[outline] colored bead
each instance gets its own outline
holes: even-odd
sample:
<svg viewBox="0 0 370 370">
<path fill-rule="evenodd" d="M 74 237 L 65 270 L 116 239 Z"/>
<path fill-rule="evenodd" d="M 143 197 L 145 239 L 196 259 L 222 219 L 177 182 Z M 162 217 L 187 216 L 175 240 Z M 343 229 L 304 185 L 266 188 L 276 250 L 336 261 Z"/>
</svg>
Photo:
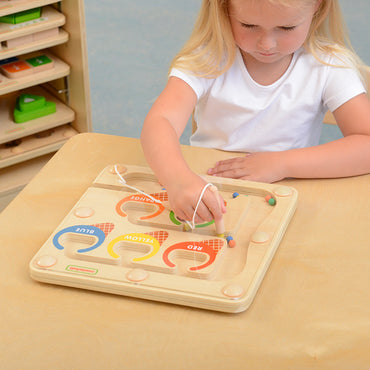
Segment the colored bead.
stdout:
<svg viewBox="0 0 370 370">
<path fill-rule="evenodd" d="M 276 200 L 274 198 L 270 198 L 268 202 L 271 206 L 274 206 L 276 204 Z"/>
<path fill-rule="evenodd" d="M 236 241 L 234 240 L 230 240 L 230 242 L 228 244 L 230 248 L 234 248 L 236 245 Z"/>
<path fill-rule="evenodd" d="M 232 198 L 235 198 L 239 196 L 239 193 L 235 192 L 234 192 L 232 196 L 234 197 Z"/>
<path fill-rule="evenodd" d="M 228 236 L 226 239 L 228 243 L 229 247 L 233 248 L 234 247 L 236 246 L 236 243 L 232 236 Z"/>
<path fill-rule="evenodd" d="M 268 201 L 273 197 L 270 195 L 269 195 L 265 196 L 265 198 L 266 202 L 270 202 Z"/>
<path fill-rule="evenodd" d="M 190 226 L 186 223 L 184 223 L 183 226 L 183 231 L 188 232 L 192 230 Z"/>
</svg>

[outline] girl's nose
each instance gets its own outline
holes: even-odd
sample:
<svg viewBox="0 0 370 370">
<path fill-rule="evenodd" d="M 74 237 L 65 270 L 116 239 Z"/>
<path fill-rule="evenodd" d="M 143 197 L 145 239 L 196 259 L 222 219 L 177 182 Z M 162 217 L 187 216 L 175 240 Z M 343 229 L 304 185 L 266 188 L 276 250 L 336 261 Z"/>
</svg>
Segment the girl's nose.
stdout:
<svg viewBox="0 0 370 370">
<path fill-rule="evenodd" d="M 264 34 L 259 38 L 258 45 L 262 50 L 267 51 L 271 50 L 272 49 L 276 46 L 276 42 L 275 38 L 271 35 L 267 34 Z"/>
</svg>

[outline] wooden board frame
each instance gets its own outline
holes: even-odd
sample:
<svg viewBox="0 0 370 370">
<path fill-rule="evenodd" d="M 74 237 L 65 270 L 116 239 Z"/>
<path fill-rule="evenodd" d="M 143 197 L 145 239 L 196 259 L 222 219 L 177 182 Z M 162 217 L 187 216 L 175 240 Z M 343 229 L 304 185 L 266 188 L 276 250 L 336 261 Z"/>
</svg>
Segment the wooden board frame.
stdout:
<svg viewBox="0 0 370 370">
<path fill-rule="evenodd" d="M 183 231 L 183 225 L 171 214 L 164 192 L 151 170 L 145 167 L 123 165 L 116 168 L 123 168 L 122 175 L 127 183 L 163 201 L 162 205 L 158 205 L 145 196 L 121 185 L 113 166 L 106 167 L 99 175 L 30 262 L 30 272 L 33 279 L 43 282 L 111 293 L 225 312 L 236 313 L 246 310 L 252 302 L 296 208 L 297 192 L 294 188 L 277 184 L 267 184 L 205 176 L 206 181 L 212 182 L 226 201 L 228 211 L 224 216 L 226 235 L 231 235 L 237 243 L 236 248 L 229 248 L 226 240 L 216 235 L 214 224 L 204 225 L 189 232 Z M 265 201 L 266 196 L 272 196 L 277 203 L 272 206 Z M 232 197 L 237 192 L 238 196 Z"/>
</svg>

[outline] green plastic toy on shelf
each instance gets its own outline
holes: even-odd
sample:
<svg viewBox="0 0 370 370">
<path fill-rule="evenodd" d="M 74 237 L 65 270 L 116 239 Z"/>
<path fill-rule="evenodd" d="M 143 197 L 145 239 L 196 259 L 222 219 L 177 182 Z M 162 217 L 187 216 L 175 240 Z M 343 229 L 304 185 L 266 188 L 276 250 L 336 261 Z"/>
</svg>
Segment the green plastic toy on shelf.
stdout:
<svg viewBox="0 0 370 370">
<path fill-rule="evenodd" d="M 14 110 L 14 121 L 17 123 L 22 123 L 51 114 L 56 112 L 56 105 L 54 102 L 46 101 L 45 97 L 41 96 L 34 95 L 28 94 L 21 94 L 16 100 L 16 106 Z"/>
<path fill-rule="evenodd" d="M 17 24 L 33 20 L 41 17 L 41 7 L 37 7 L 37 8 L 30 9 L 23 11 L 15 13 L 0 17 L 0 22 L 2 23 Z"/>
</svg>

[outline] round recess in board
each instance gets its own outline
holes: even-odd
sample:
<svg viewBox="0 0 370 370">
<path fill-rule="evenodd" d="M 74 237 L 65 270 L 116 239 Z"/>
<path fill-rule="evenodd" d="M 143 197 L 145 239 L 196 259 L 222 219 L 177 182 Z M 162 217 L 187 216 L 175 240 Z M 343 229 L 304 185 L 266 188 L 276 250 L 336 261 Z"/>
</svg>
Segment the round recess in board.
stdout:
<svg viewBox="0 0 370 370">
<path fill-rule="evenodd" d="M 89 207 L 79 207 L 74 210 L 74 214 L 76 217 L 83 218 L 88 218 L 94 215 L 95 212 L 93 208 Z"/>
<path fill-rule="evenodd" d="M 280 197 L 287 197 L 292 195 L 293 194 L 293 190 L 289 187 L 284 186 L 280 186 L 280 187 L 275 188 L 273 192 L 274 192 L 274 194 Z"/>
<path fill-rule="evenodd" d="M 53 266 L 57 263 L 57 258 L 53 256 L 47 255 L 42 255 L 44 256 L 40 256 L 36 261 L 36 265 L 39 267 L 44 268 L 49 268 Z"/>
<path fill-rule="evenodd" d="M 120 174 L 126 173 L 127 169 L 124 165 L 120 164 L 116 164 L 116 165 L 111 166 L 109 170 L 110 173 L 115 174 L 118 172 Z"/>
<path fill-rule="evenodd" d="M 270 239 L 270 237 L 268 233 L 263 231 L 257 231 L 252 235 L 251 240 L 252 242 L 260 244 L 265 243 Z"/>
<path fill-rule="evenodd" d="M 244 295 L 245 291 L 244 287 L 241 286 L 237 284 L 228 284 L 230 285 L 226 285 L 222 290 L 222 293 L 227 297 L 233 299 L 238 299 L 242 297 Z"/>
<path fill-rule="evenodd" d="M 133 269 L 128 272 L 126 276 L 129 281 L 136 282 L 140 282 L 145 280 L 149 277 L 149 273 L 146 270 L 137 268 L 138 269 Z"/>
</svg>

